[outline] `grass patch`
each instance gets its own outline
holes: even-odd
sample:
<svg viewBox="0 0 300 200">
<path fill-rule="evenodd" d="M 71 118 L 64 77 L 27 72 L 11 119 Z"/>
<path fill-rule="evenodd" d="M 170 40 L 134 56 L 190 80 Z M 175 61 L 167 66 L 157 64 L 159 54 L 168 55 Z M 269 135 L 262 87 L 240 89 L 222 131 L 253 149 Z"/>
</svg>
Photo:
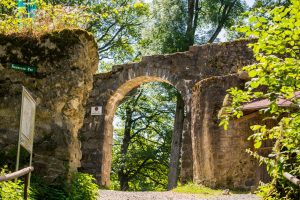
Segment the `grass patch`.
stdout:
<svg viewBox="0 0 300 200">
<path fill-rule="evenodd" d="M 216 189 L 212 189 L 204 186 L 203 185 L 199 185 L 194 183 L 188 183 L 188 184 L 180 186 L 179 186 L 171 191 L 179 193 L 193 194 L 197 194 L 197 196 L 204 197 L 221 195 L 223 191 L 223 190 Z"/>
</svg>

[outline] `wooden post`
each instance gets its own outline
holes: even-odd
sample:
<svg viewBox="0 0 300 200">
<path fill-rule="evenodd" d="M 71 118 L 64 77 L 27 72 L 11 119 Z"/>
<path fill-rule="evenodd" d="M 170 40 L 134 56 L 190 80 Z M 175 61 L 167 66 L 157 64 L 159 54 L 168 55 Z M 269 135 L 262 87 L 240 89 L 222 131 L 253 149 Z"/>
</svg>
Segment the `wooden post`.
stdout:
<svg viewBox="0 0 300 200">
<path fill-rule="evenodd" d="M 29 182 L 29 174 L 31 173 L 27 174 L 26 174 L 24 178 L 24 200 L 27 200 L 28 196 L 28 192 Z"/>
</svg>

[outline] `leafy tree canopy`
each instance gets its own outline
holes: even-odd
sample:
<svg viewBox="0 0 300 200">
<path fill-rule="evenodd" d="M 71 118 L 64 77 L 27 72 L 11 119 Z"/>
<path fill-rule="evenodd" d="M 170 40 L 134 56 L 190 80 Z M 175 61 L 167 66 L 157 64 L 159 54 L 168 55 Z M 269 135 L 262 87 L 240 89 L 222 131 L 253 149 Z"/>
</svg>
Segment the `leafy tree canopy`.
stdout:
<svg viewBox="0 0 300 200">
<path fill-rule="evenodd" d="M 256 0 L 253 6 L 253 8 L 274 8 L 276 6 L 288 6 L 292 3 L 291 2 L 290 0 Z"/>
<path fill-rule="evenodd" d="M 228 29 L 238 21 L 243 19 L 239 17 L 246 9 L 246 5 L 244 1 L 240 0 L 191 0 L 187 1 L 181 0 L 154 0 L 152 3 L 150 20 L 150 24 L 148 24 L 144 31 L 143 30 L 145 47 L 142 51 L 146 54 L 161 53 L 169 53 L 188 50 L 188 47 L 194 44 L 201 44 L 209 42 L 214 42 L 223 28 Z"/>
<path fill-rule="evenodd" d="M 114 189 L 127 190 L 163 190 L 167 189 L 167 185 L 171 143 L 171 139 L 173 128 L 177 92 L 172 86 L 161 83 L 150 83 L 142 85 L 139 89 L 133 91 L 119 107 L 116 114 L 115 122 L 118 123 L 114 133 L 113 157 L 112 168 L 112 186 Z"/>
</svg>

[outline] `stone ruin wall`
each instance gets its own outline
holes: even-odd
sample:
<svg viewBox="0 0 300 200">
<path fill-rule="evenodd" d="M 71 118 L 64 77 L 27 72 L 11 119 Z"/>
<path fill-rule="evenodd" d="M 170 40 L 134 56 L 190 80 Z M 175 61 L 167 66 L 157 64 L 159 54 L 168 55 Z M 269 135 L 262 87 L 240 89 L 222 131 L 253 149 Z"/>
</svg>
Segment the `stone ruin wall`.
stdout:
<svg viewBox="0 0 300 200">
<path fill-rule="evenodd" d="M 139 62 L 117 66 L 114 67 L 112 71 L 104 74 L 98 74 L 94 76 L 94 86 L 87 103 L 86 114 L 83 127 L 80 133 L 82 140 L 82 150 L 83 154 L 82 163 L 82 171 L 94 174 L 102 185 L 109 185 L 109 179 L 112 142 L 112 134 L 113 130 L 112 123 L 115 110 L 119 103 L 128 92 L 143 83 L 153 81 L 166 82 L 172 85 L 181 93 L 185 106 L 185 115 L 182 139 L 181 158 L 181 171 L 180 173 L 181 181 L 186 182 L 190 180 L 194 180 L 198 182 L 202 178 L 198 173 L 205 173 L 199 160 L 199 155 L 203 154 L 208 151 L 206 148 L 198 148 L 202 142 L 201 137 L 197 136 L 200 130 L 198 126 L 201 120 L 198 117 L 203 114 L 202 110 L 196 109 L 194 104 L 201 104 L 206 113 L 207 121 L 213 121 L 216 123 L 211 128 L 204 130 L 212 142 L 217 141 L 209 145 L 219 149 L 224 148 L 224 154 L 230 150 L 230 153 L 241 149 L 244 144 L 238 144 L 231 148 L 234 141 L 225 143 L 218 147 L 219 143 L 218 135 L 223 134 L 223 137 L 227 137 L 223 130 L 218 125 L 217 114 L 222 105 L 223 99 L 228 88 L 239 84 L 240 82 L 236 76 L 230 75 L 236 73 L 238 68 L 245 65 L 253 63 L 254 59 L 251 50 L 247 48 L 248 41 L 242 40 L 228 43 L 204 45 L 191 47 L 189 51 L 167 55 L 160 55 L 145 57 Z M 104 115 L 100 116 L 90 116 L 90 106 L 103 106 Z M 202 85 L 206 83 L 201 89 L 203 93 L 201 97 L 197 93 L 194 87 L 196 94 L 193 94 L 193 87 L 198 85 Z M 225 170 L 229 165 L 214 165 L 215 170 L 220 166 Z M 206 181 L 207 185 L 214 186 L 218 185 L 224 186 L 228 181 L 224 185 L 210 183 Z M 218 82 L 210 81 L 217 79 L 216 76 L 223 80 Z M 216 157 L 210 157 L 212 164 L 218 164 L 213 161 Z M 212 174 L 209 179 L 215 179 L 216 174 Z M 233 137 L 228 137 L 228 141 L 236 139 Z M 227 80 L 226 76 L 235 77 Z M 207 101 L 212 104 L 201 103 Z M 227 176 L 224 172 L 222 175 Z M 192 134 L 196 134 L 193 138 Z M 99 145 L 99 141 L 103 142 Z"/>
<path fill-rule="evenodd" d="M 221 109 L 223 105 L 223 100 L 226 94 L 226 90 L 232 87 L 241 87 L 244 83 L 235 75 L 228 75 L 226 76 L 222 76 L 214 77 L 201 81 L 195 85 L 193 92 L 192 105 L 193 109 L 192 120 L 192 137 L 194 153 L 194 181 L 198 183 L 215 187 L 249 189 L 257 183 L 252 180 L 256 177 L 253 169 L 256 169 L 256 163 L 244 150 L 252 146 L 250 142 L 246 142 L 249 135 L 248 127 L 232 122 L 228 131 L 224 131 L 223 127 L 219 126 L 220 121 L 218 118 L 218 113 Z"/>
<path fill-rule="evenodd" d="M 227 94 L 226 90 L 232 87 L 244 88 L 244 81 L 236 74 L 212 77 L 199 82 L 193 87 L 192 110 L 192 138 L 193 144 L 194 170 L 193 178 L 194 182 L 216 188 L 225 188 L 247 190 L 251 190 L 257 187 L 260 181 L 265 182 L 269 182 L 270 178 L 267 173 L 265 165 L 260 166 L 257 160 L 246 152 L 246 148 L 254 151 L 253 146 L 253 141 L 247 139 L 253 133 L 249 126 L 257 124 L 265 125 L 270 128 L 276 125 L 276 121 L 269 119 L 266 120 L 258 111 L 254 110 L 250 112 L 244 112 L 244 116 L 239 119 L 231 120 L 228 126 L 228 130 L 224 130 L 222 126 L 219 126 L 220 122 L 218 116 L 224 112 L 224 108 L 229 105 L 230 101 Z M 266 141 L 262 144 L 263 148 L 256 152 L 259 154 L 266 156 L 271 152 L 272 141 Z"/>
<path fill-rule="evenodd" d="M 154 81 L 167 82 L 175 86 L 181 94 L 185 104 L 185 114 L 181 155 L 181 178 L 186 181 L 190 180 L 212 186 L 248 188 L 256 184 L 255 173 L 256 163 L 243 150 L 251 145 L 246 139 L 248 137 L 243 132 L 254 119 L 242 123 L 234 122 L 228 132 L 223 131 L 218 125 L 217 114 L 222 105 L 226 89 L 234 85 L 238 85 L 242 82 L 234 75 L 239 67 L 253 63 L 254 59 L 251 52 L 247 47 L 248 41 L 238 41 L 229 43 L 198 46 L 191 47 L 189 51 L 175 54 L 144 57 L 141 62 L 116 66 L 110 73 L 94 75 L 98 66 L 97 46 L 92 36 L 82 30 L 65 30 L 36 37 L 12 35 L 8 36 L 0 35 L 0 156 L 12 152 L 16 147 L 18 135 L 21 94 L 21 85 L 27 87 L 33 94 L 37 101 L 36 130 L 34 145 L 34 165 L 36 173 L 40 174 L 49 182 L 57 181 L 66 175 L 78 169 L 95 175 L 99 183 L 104 184 L 109 178 L 110 166 L 107 160 L 111 159 L 112 124 L 114 111 L 125 94 L 142 83 Z M 9 63 L 23 64 L 38 67 L 36 76 L 12 70 L 8 67 Z M 95 117 L 90 115 L 90 106 L 103 105 L 105 115 Z"/>
<path fill-rule="evenodd" d="M 80 164 L 81 154 L 80 147 L 80 143 L 78 139 L 78 132 L 82 125 L 84 113 L 84 105 L 88 97 L 89 92 L 92 88 L 93 75 L 96 71 L 98 66 L 98 61 L 97 46 L 93 37 L 86 32 L 81 30 L 64 30 L 39 36 L 13 35 L 0 35 L 0 143 L 1 159 L 7 156 L 12 160 L 0 160 L 6 163 L 15 163 L 19 124 L 20 117 L 22 84 L 31 91 L 37 103 L 36 116 L 36 126 L 35 131 L 33 164 L 35 168 L 35 172 L 42 176 L 49 182 L 58 181 L 64 178 L 70 172 L 76 171 Z M 10 63 L 28 65 L 37 67 L 37 73 L 32 75 L 10 69 Z"/>
</svg>

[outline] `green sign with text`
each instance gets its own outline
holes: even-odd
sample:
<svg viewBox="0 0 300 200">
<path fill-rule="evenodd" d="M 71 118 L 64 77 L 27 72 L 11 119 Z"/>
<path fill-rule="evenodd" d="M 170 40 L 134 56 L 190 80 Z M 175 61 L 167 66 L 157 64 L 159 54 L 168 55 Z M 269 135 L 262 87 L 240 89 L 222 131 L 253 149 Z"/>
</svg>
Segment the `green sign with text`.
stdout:
<svg viewBox="0 0 300 200">
<path fill-rule="evenodd" d="M 37 71 L 37 67 L 23 65 L 17 64 L 13 64 L 12 63 L 11 68 L 17 70 L 17 71 L 21 71 L 29 73 L 36 73 Z"/>
</svg>

